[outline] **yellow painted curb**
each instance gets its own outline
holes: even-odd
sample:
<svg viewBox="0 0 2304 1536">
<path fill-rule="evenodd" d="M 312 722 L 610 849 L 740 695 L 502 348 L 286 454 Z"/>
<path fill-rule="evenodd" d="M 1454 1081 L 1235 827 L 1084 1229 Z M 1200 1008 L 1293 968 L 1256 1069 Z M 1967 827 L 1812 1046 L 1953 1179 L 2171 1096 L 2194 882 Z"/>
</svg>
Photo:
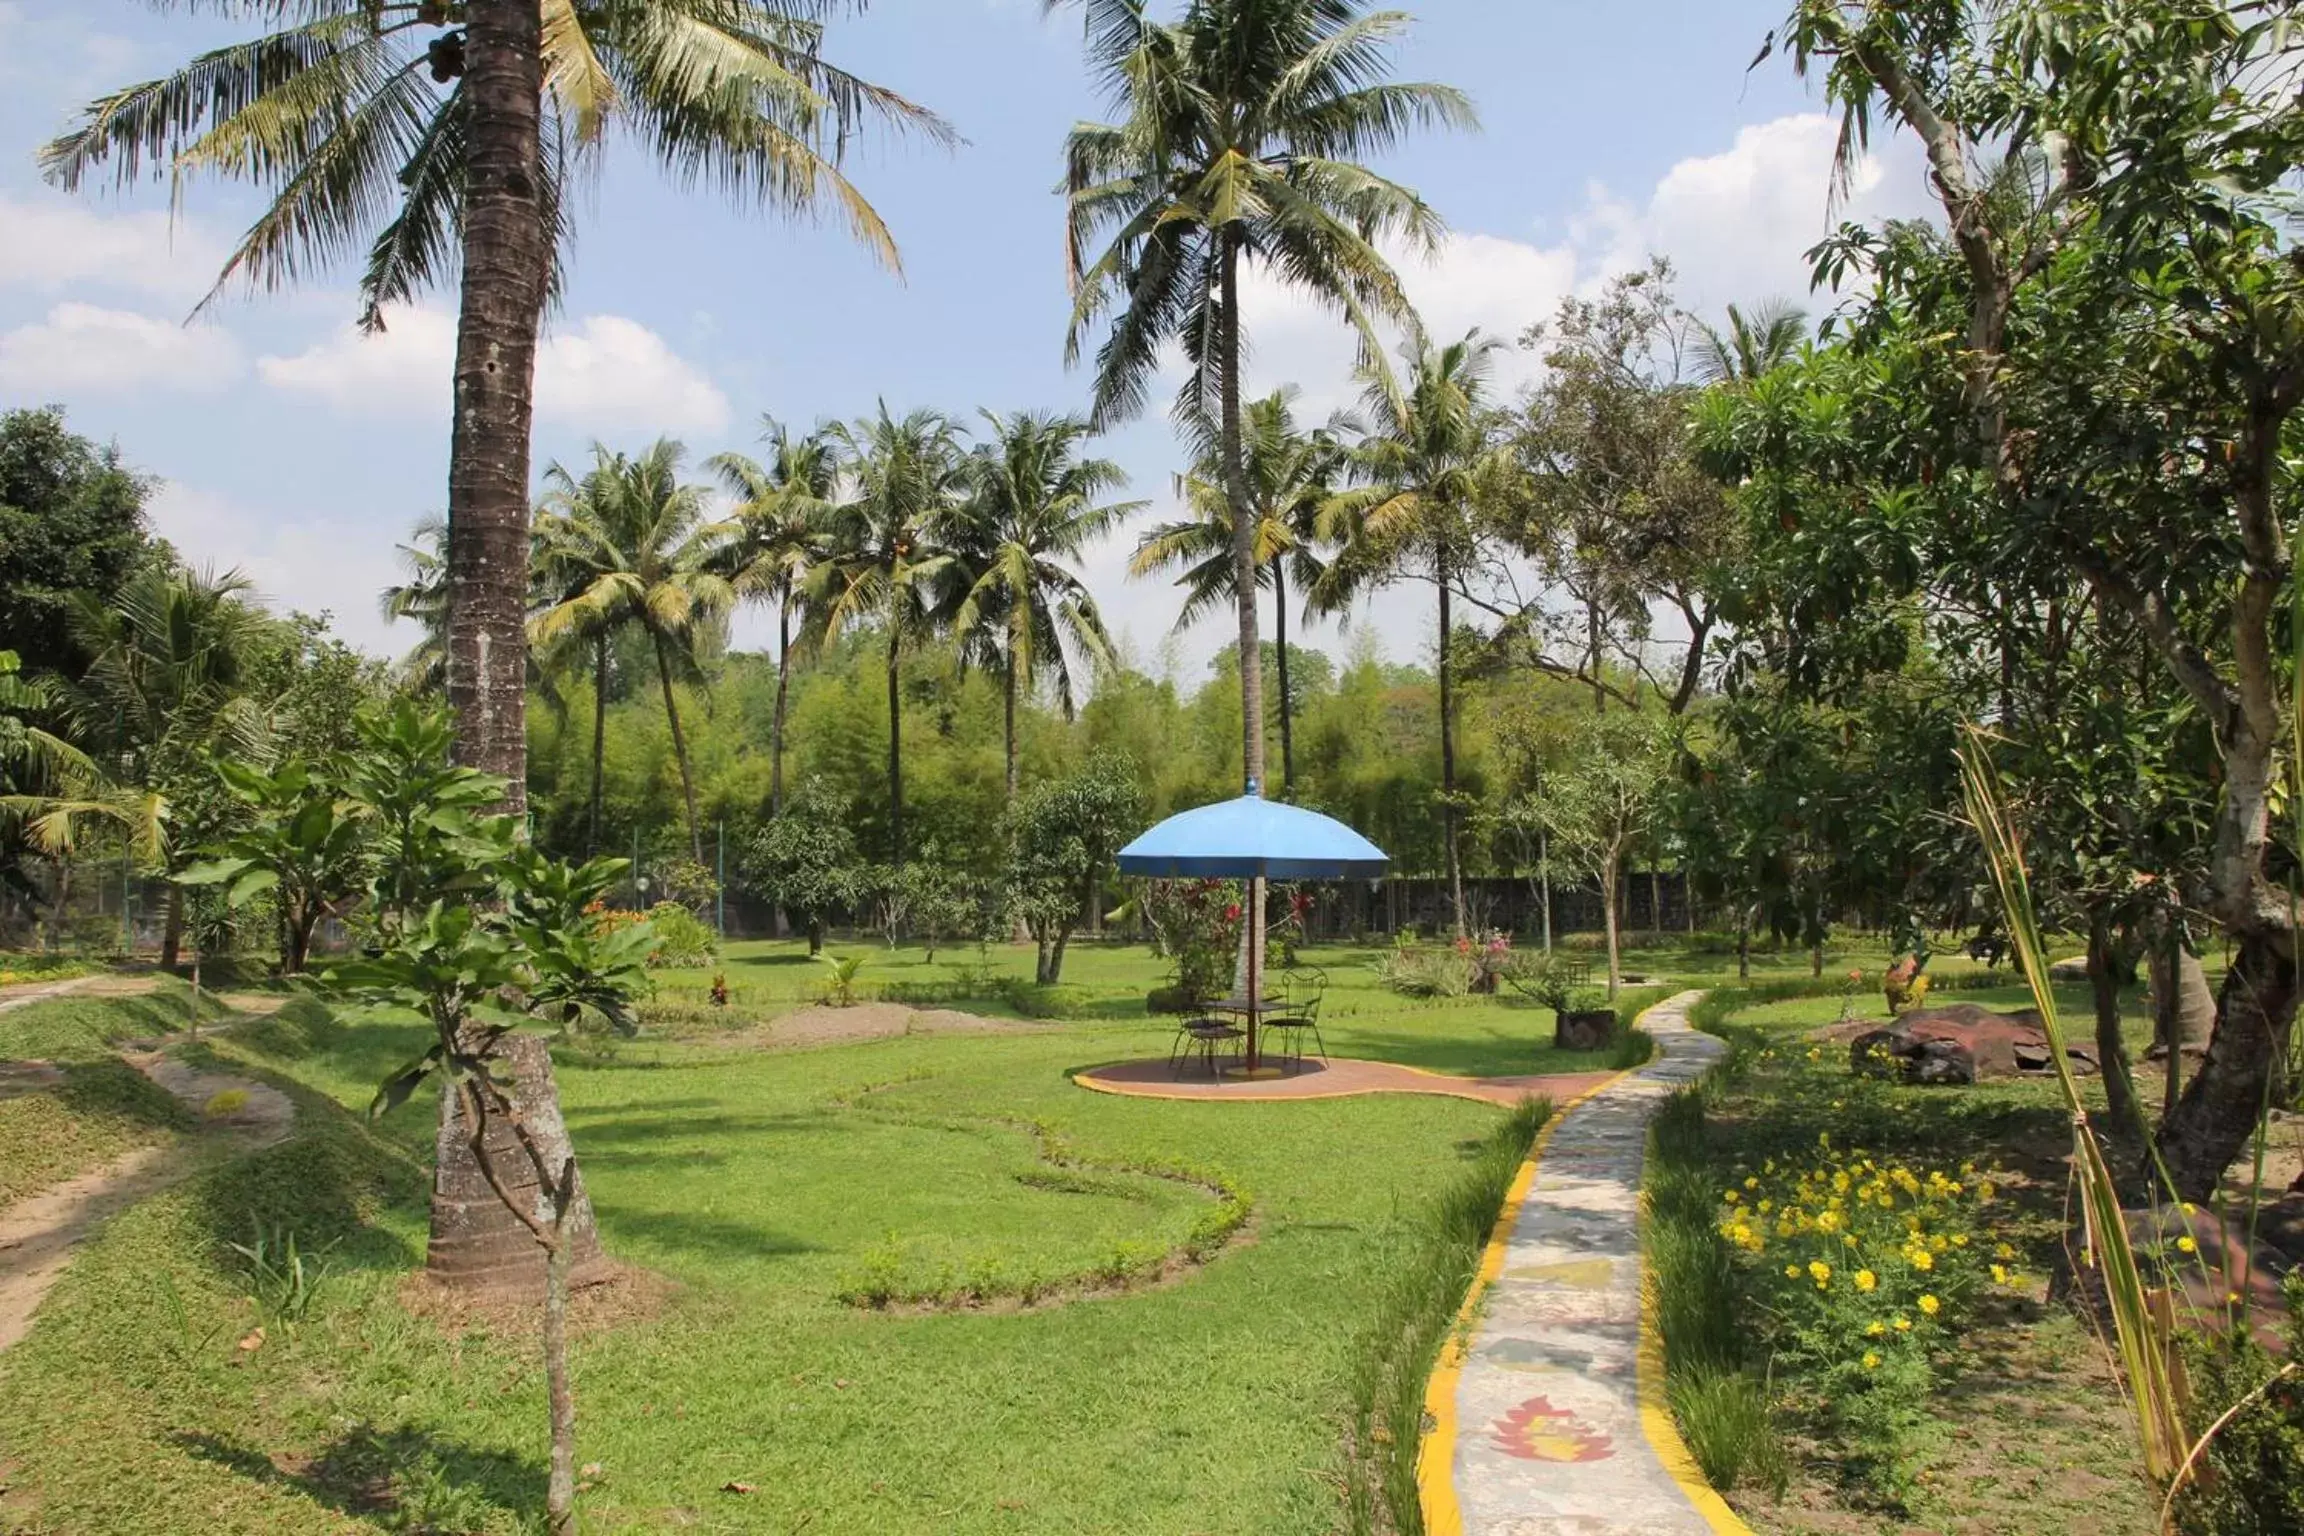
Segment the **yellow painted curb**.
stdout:
<svg viewBox="0 0 2304 1536">
<path fill-rule="evenodd" d="M 1663 1343 L 1657 1323 L 1656 1287 L 1645 1263 L 1645 1235 L 1649 1213 L 1645 1190 L 1640 1197 L 1638 1229 L 1643 1257 L 1640 1333 L 1636 1359 L 1636 1395 L 1642 1429 L 1659 1462 L 1717 1536 L 1754 1536 L 1751 1531 L 1706 1480 L 1678 1431 L 1669 1404 Z"/>
<path fill-rule="evenodd" d="M 1547 1121 L 1513 1182 L 1474 1279 L 1428 1384 L 1424 1408 L 1432 1426 L 1419 1445 L 1417 1479 L 1427 1536 L 1463 1536 L 1463 1518 L 1451 1475 L 1456 1434 L 1455 1391 L 1463 1366 L 1468 1326 L 1481 1296 L 1501 1271 L 1511 1230 L 1536 1178 L 1539 1161 L 1552 1133 L 1572 1109 L 1641 1068 L 1632 1067 L 1570 1100 Z M 1703 1477 L 1678 1432 L 1668 1407 L 1661 1337 L 1656 1325 L 1654 1290 L 1645 1265 L 1646 1197 L 1639 1199 L 1637 1225 L 1643 1264 L 1641 1323 L 1637 1350 L 1636 1397 L 1643 1432 L 1662 1466 L 1717 1536 L 1754 1536 L 1750 1530 Z M 1653 1007 L 1634 1020 L 1637 1029 Z"/>
<path fill-rule="evenodd" d="M 1556 1107 L 1539 1132 L 1512 1183 L 1472 1281 L 1426 1386 L 1425 1413 L 1431 1425 L 1419 1443 L 1416 1472 L 1426 1536 L 1463 1536 L 1463 1521 L 1450 1468 L 1457 1436 L 1455 1389 L 1463 1366 L 1469 1330 L 1482 1296 L 1502 1271 L 1513 1226 L 1537 1178 L 1541 1157 L 1554 1132 L 1571 1111 L 1640 1068 L 1623 1070 Z"/>
</svg>

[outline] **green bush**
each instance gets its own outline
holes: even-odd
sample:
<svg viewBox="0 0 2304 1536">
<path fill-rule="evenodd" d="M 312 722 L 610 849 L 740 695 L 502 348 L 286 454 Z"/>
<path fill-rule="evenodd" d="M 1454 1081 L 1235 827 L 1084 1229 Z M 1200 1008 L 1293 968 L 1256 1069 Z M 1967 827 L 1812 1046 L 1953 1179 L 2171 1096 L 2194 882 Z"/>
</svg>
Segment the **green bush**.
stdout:
<svg viewBox="0 0 2304 1536">
<path fill-rule="evenodd" d="M 654 939 L 647 961 L 649 968 L 700 968 L 712 963 L 717 953 L 717 938 L 712 929 L 700 920 L 686 907 L 676 902 L 666 901 L 655 905 L 647 916 Z"/>
<path fill-rule="evenodd" d="M 2189 1429 L 2197 1436 L 2227 1413 L 2239 1408 L 2213 1439 L 2176 1507 L 2176 1526 L 2188 1536 L 2267 1536 L 2304 1530 L 2304 1379 L 2281 1374 L 2283 1363 L 2241 1328 L 2210 1335 L 2181 1334 L 2193 1391 Z M 2291 1274 L 2286 1281 L 2286 1354 L 2289 1362 L 2304 1360 L 2304 1275 Z"/>
<path fill-rule="evenodd" d="M 1064 1020 L 1080 1017 L 1088 1000 L 1087 989 L 1078 986 L 1063 984 L 1039 984 L 1008 978 L 1000 989 L 1001 1000 L 1028 1019 Z"/>
<path fill-rule="evenodd" d="M 1382 985 L 1399 994 L 1411 997 L 1458 997 L 1468 995 L 1480 973 L 1478 957 L 1452 948 L 1401 945 L 1380 958 L 1376 971 Z"/>
</svg>

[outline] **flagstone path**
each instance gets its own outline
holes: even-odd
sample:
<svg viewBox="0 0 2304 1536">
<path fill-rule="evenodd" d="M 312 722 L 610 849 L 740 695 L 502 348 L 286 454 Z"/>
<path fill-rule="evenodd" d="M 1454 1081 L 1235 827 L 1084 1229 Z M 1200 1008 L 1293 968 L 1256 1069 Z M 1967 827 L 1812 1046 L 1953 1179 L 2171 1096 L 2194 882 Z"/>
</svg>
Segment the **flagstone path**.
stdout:
<svg viewBox="0 0 2304 1536">
<path fill-rule="evenodd" d="M 1639 1193 L 1649 1120 L 1668 1093 L 1700 1077 L 1727 1052 L 1723 1042 L 1688 1028 L 1685 1013 L 1702 995 L 1687 991 L 1651 1009 L 1640 1025 L 1658 1042 L 1657 1058 L 1583 1098 L 1549 1128 L 1514 1189 L 1525 1194 L 1500 1245 L 1492 1245 L 1481 1274 L 1493 1282 L 1479 1298 L 1469 1340 L 1450 1345 L 1433 1377 L 1419 1471 L 1430 1536 L 1748 1536 L 1746 1528 L 1696 1473 L 1662 1403 L 1661 1361 L 1644 1335 Z"/>
</svg>

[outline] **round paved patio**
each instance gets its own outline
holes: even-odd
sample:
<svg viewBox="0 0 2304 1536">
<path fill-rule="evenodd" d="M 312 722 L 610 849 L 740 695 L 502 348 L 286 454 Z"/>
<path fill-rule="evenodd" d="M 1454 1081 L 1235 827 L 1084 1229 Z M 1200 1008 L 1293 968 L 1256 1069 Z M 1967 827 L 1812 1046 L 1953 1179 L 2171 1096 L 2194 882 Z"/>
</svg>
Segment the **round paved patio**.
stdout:
<svg viewBox="0 0 2304 1536">
<path fill-rule="evenodd" d="M 1201 1101 L 1257 1101 L 1326 1099 L 1378 1093 L 1418 1093 L 1459 1097 L 1508 1106 L 1528 1097 L 1544 1097 L 1561 1104 L 1620 1075 L 1613 1072 L 1469 1078 L 1431 1072 L 1392 1063 L 1338 1057 L 1324 1063 L 1314 1059 L 1288 1068 L 1286 1075 L 1267 1079 L 1211 1078 L 1199 1062 L 1173 1068 L 1164 1057 L 1099 1065 L 1073 1074 L 1074 1083 L 1090 1090 L 1126 1096 Z"/>
</svg>

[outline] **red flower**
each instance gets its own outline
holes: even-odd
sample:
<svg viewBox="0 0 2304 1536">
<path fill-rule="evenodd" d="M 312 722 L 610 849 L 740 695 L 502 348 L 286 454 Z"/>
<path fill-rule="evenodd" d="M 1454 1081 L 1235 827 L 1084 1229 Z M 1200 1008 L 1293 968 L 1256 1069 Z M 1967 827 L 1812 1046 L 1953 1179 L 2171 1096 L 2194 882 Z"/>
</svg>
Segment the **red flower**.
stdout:
<svg viewBox="0 0 2304 1536">
<path fill-rule="evenodd" d="M 1238 921 L 1242 914 L 1242 908 L 1237 902 L 1227 906 L 1225 914 L 1227 922 Z"/>
</svg>

